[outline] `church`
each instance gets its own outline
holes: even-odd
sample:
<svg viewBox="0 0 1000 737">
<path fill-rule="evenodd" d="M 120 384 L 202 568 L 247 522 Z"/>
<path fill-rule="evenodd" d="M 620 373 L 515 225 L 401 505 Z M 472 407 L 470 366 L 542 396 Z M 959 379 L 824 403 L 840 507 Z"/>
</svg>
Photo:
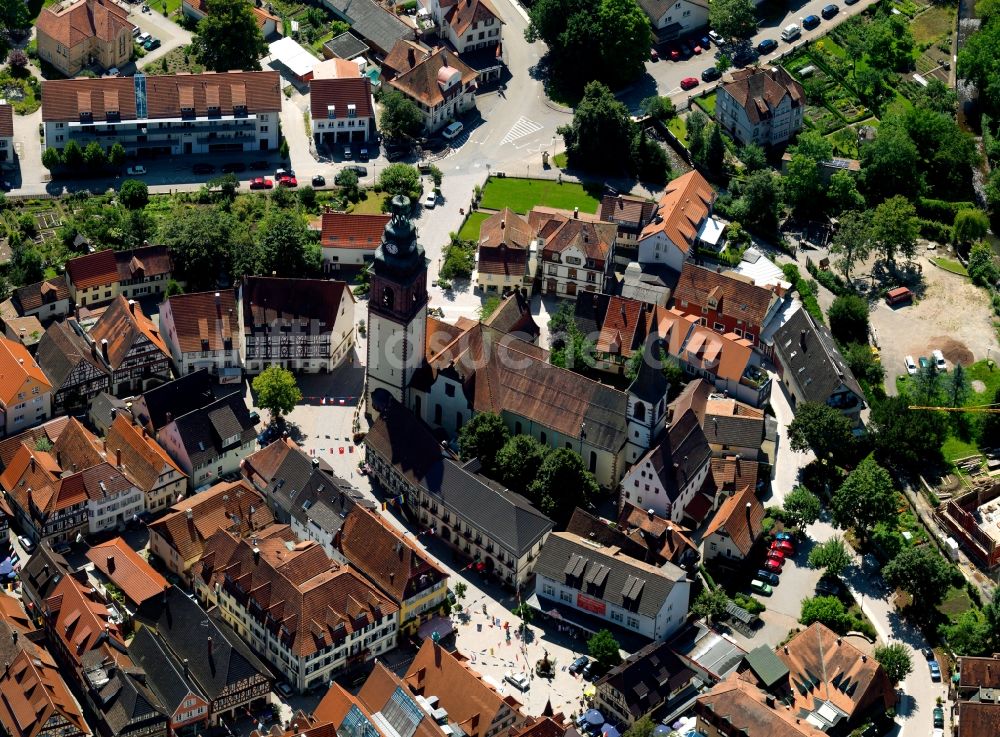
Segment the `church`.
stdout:
<svg viewBox="0 0 1000 737">
<path fill-rule="evenodd" d="M 530 314 L 518 319 L 528 308 L 521 295 L 512 295 L 484 322 L 461 318 L 452 325 L 427 314 L 427 260 L 409 216 L 410 202 L 402 196 L 392 201 L 392 217 L 386 227 L 372 266 L 368 319 L 368 340 L 365 411 L 373 413 L 372 393 L 382 389 L 431 426 L 455 439 L 463 424 L 479 411 L 500 414 L 512 434 L 529 434 L 550 448 L 568 448 L 577 452 L 603 488 L 615 489 L 624 473 L 658 440 L 666 428 L 668 384 L 659 370 L 646 362 L 626 392 L 549 363 L 549 353 L 532 342 Z"/>
</svg>

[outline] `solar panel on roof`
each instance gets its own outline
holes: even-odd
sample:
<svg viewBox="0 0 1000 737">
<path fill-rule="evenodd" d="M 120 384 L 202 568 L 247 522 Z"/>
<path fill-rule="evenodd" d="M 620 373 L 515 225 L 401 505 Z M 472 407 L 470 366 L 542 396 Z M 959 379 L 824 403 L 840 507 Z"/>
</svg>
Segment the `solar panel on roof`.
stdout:
<svg viewBox="0 0 1000 737">
<path fill-rule="evenodd" d="M 138 73 L 133 76 L 135 93 L 136 111 L 136 118 L 143 119 L 148 116 L 147 106 L 146 85 L 145 75 Z"/>
</svg>

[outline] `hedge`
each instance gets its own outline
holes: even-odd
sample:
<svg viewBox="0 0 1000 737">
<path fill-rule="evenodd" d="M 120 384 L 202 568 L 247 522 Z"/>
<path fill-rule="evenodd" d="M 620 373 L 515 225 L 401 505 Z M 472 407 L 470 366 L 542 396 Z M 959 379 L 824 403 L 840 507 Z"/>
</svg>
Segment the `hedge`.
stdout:
<svg viewBox="0 0 1000 737">
<path fill-rule="evenodd" d="M 952 202 L 927 198 L 919 198 L 916 207 L 919 217 L 924 218 L 951 226 L 954 222 L 955 216 L 960 210 L 977 208 L 974 202 Z"/>
<path fill-rule="evenodd" d="M 944 223 L 932 220 L 918 218 L 918 222 L 921 236 L 927 239 L 940 243 L 947 243 L 951 240 L 952 232 L 952 227 Z"/>
</svg>

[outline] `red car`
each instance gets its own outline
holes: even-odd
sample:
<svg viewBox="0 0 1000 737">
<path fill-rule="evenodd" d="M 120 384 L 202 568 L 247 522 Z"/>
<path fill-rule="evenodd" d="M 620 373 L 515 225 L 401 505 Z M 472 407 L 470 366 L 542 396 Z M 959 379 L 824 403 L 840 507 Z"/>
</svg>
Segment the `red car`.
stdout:
<svg viewBox="0 0 1000 737">
<path fill-rule="evenodd" d="M 250 189 L 271 189 L 274 185 L 272 180 L 264 177 L 256 177 L 250 181 Z"/>
<path fill-rule="evenodd" d="M 699 55 L 702 53 L 702 49 L 700 45 L 698 43 L 694 43 L 693 46 L 693 50 L 694 54 Z"/>
<path fill-rule="evenodd" d="M 789 555 L 785 550 L 771 548 L 767 553 L 768 557 L 777 558 L 783 560 Z"/>
<path fill-rule="evenodd" d="M 695 77 L 688 77 L 681 80 L 680 84 L 681 90 L 689 90 L 694 88 L 699 84 L 699 80 Z"/>
<path fill-rule="evenodd" d="M 768 557 L 764 562 L 763 566 L 766 570 L 780 574 L 784 560 L 776 558 Z"/>
<path fill-rule="evenodd" d="M 297 179 L 292 176 L 282 176 L 278 181 L 279 186 L 291 188 L 297 187 Z"/>
<path fill-rule="evenodd" d="M 786 540 L 776 540 L 771 543 L 770 549 L 775 550 L 780 550 L 784 551 L 789 555 L 794 555 L 794 547 L 792 543 Z"/>
<path fill-rule="evenodd" d="M 680 49 L 676 46 L 672 46 L 669 51 L 670 59 L 673 61 L 679 61 L 682 57 Z"/>
</svg>

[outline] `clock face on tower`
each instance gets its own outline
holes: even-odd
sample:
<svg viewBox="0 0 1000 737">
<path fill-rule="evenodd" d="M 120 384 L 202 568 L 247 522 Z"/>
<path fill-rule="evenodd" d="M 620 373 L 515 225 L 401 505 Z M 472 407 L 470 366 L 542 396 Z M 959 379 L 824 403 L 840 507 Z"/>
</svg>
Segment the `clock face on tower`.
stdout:
<svg viewBox="0 0 1000 737">
<path fill-rule="evenodd" d="M 397 245 L 393 242 L 390 241 L 385 243 L 385 249 L 391 254 L 395 255 L 398 251 Z"/>
</svg>

